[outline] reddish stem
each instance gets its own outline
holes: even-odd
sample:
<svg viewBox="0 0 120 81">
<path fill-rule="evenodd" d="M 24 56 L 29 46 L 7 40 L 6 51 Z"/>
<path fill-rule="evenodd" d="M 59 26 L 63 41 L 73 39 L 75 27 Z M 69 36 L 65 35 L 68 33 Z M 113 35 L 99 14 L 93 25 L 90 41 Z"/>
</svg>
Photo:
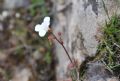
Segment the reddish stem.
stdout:
<svg viewBox="0 0 120 81">
<path fill-rule="evenodd" d="M 69 54 L 64 45 L 53 33 L 52 31 L 52 34 L 56 40 L 60 43 L 60 46 L 61 44 L 66 53 L 69 59 L 73 65 L 74 65 L 74 64 Z"/>
</svg>

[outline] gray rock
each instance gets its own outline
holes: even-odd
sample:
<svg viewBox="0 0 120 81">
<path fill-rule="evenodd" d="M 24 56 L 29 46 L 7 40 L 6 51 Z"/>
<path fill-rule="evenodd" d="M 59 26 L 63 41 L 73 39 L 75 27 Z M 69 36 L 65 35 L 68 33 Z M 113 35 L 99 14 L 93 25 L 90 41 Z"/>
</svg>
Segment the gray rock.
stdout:
<svg viewBox="0 0 120 81">
<path fill-rule="evenodd" d="M 102 81 L 106 81 L 109 77 L 110 78 L 112 74 L 108 71 L 104 65 L 100 63 L 90 63 L 88 66 L 87 72 L 85 73 L 86 75 L 85 79 L 86 77 L 85 81 L 100 81 L 98 80 Z"/>
</svg>

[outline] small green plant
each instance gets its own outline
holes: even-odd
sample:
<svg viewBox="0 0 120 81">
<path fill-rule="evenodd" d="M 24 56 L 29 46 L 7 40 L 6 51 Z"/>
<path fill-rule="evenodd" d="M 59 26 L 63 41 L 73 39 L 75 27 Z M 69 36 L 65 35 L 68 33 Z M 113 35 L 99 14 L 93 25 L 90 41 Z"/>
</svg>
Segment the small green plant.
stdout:
<svg viewBox="0 0 120 81">
<path fill-rule="evenodd" d="M 114 74 L 120 77 L 120 70 L 119 72 L 120 66 L 120 16 L 116 15 L 111 17 L 109 22 L 106 22 L 105 28 L 104 26 L 102 30 L 103 35 L 101 39 L 99 40 L 101 40 L 99 45 L 98 48 L 97 54 L 103 55 L 102 56 L 102 58 L 100 60 L 108 67 L 108 71 L 109 70 Z"/>
</svg>

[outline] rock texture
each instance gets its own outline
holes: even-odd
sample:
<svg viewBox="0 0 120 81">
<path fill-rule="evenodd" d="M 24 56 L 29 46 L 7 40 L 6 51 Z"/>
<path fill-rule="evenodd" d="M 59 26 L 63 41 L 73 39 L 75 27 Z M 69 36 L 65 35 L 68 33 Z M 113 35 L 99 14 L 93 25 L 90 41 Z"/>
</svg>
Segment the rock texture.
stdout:
<svg viewBox="0 0 120 81">
<path fill-rule="evenodd" d="M 119 81 L 116 77 L 112 77 L 114 76 L 108 71 L 110 70 L 106 70 L 108 69 L 102 64 L 97 62 L 93 63 L 91 63 L 87 66 L 89 66 L 85 74 L 85 77 L 84 81 Z"/>
<path fill-rule="evenodd" d="M 58 31 L 62 32 L 62 36 L 64 43 L 64 44 L 68 51 L 71 55 L 71 57 L 74 57 L 77 61 L 79 65 L 80 66 L 83 61 L 86 60 L 86 57 L 90 57 L 95 56 L 98 43 L 95 37 L 98 33 L 98 29 L 105 23 L 105 20 L 108 20 L 108 17 L 106 13 L 109 13 L 109 17 L 110 16 L 117 12 L 118 14 L 120 11 L 120 7 L 119 9 L 120 1 L 120 0 L 104 0 L 105 4 L 105 7 L 104 6 L 102 0 L 53 0 L 54 5 L 53 12 L 55 12 L 54 17 L 55 18 L 54 21 L 53 28 L 55 33 L 60 32 Z M 66 70 L 69 63 L 68 57 L 66 55 L 63 49 L 60 45 L 56 43 L 56 55 L 58 59 L 58 63 L 56 69 L 57 77 L 57 81 L 62 80 L 62 81 L 66 79 L 67 77 Z M 105 9 L 105 8 L 106 6 L 107 10 L 106 12 Z"/>
</svg>

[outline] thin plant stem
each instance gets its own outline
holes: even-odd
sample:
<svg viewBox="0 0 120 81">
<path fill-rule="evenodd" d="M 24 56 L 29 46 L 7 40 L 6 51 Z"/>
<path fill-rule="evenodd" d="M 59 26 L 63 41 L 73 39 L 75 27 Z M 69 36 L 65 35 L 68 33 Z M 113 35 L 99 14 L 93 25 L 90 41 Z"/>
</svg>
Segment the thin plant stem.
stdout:
<svg viewBox="0 0 120 81">
<path fill-rule="evenodd" d="M 75 70 L 77 75 L 77 79 L 75 80 L 79 81 L 79 73 L 77 72 L 79 72 L 77 68 L 77 66 L 74 59 L 74 63 L 72 60 L 69 54 L 62 41 L 59 40 L 52 31 L 50 28 L 51 35 L 52 34 L 53 35 L 55 40 L 62 46 L 66 53 L 68 57 L 71 62 L 75 67 Z"/>
<path fill-rule="evenodd" d="M 74 62 L 73 62 L 70 56 L 63 43 L 55 36 L 53 32 L 51 32 L 54 37 L 61 46 L 62 46 L 66 53 L 68 57 L 71 62 L 75 67 L 75 72 L 76 70 L 77 77 L 76 81 L 79 81 L 79 72 L 77 68 L 77 66 L 74 60 Z"/>
<path fill-rule="evenodd" d="M 57 43 L 58 41 L 61 46 L 62 46 L 66 53 L 69 59 L 73 65 L 74 65 L 74 64 L 70 56 L 63 43 L 59 40 L 58 39 L 53 33 L 52 31 L 52 34 L 57 41 Z"/>
</svg>

